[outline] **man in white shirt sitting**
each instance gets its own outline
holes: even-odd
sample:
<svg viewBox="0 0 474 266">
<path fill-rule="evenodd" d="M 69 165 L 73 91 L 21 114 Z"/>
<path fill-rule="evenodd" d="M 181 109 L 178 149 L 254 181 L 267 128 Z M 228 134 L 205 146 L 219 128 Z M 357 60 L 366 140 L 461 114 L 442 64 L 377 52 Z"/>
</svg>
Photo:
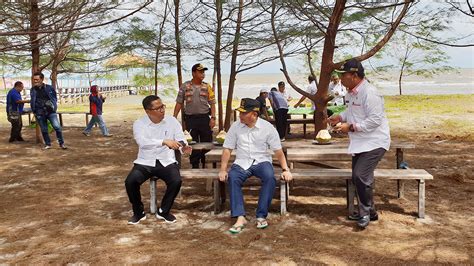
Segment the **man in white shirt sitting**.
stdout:
<svg viewBox="0 0 474 266">
<path fill-rule="evenodd" d="M 314 95 L 317 93 L 317 89 L 315 77 L 313 75 L 309 75 L 308 77 L 308 81 L 309 85 L 307 87 L 306 92 L 307 92 L 312 95 Z M 302 96 L 298 102 L 294 105 L 294 108 L 298 108 L 301 103 L 306 99 L 306 96 Z M 312 110 L 316 110 L 315 105 L 313 101 L 311 101 L 312 105 Z"/>
<path fill-rule="evenodd" d="M 346 90 L 344 86 L 342 86 L 341 82 L 337 73 L 336 73 L 331 76 L 331 81 L 328 88 L 329 93 L 335 98 L 330 103 L 337 106 L 341 106 L 344 105 L 344 97 L 346 94 Z"/>
<path fill-rule="evenodd" d="M 341 78 L 341 83 L 349 89 L 346 95 L 347 110 L 340 114 L 329 118 L 332 125 L 341 124 L 336 126 L 334 130 L 349 134 L 350 142 L 348 152 L 352 154 L 352 181 L 355 185 L 359 201 L 359 211 L 357 215 L 351 215 L 347 218 L 351 220 L 357 220 L 358 227 L 366 228 L 370 221 L 378 220 L 378 215 L 375 209 L 373 198 L 374 170 L 386 151 L 390 148 L 390 131 L 387 117 L 384 111 L 384 99 L 377 89 L 366 80 L 362 64 L 355 59 L 351 59 L 345 62 L 337 72 L 342 73 Z"/>
<path fill-rule="evenodd" d="M 134 213 L 127 224 L 137 224 L 141 221 L 146 219 L 143 204 L 141 200 L 140 189 L 141 184 L 152 177 L 157 177 L 165 182 L 167 187 L 159 209 L 156 213 L 156 217 L 163 220 L 168 223 L 173 223 L 177 220 L 170 212 L 172 206 L 181 186 L 181 177 L 179 171 L 179 167 L 175 157 L 175 150 L 179 149 L 186 154 L 190 154 L 192 150 L 190 146 L 186 146 L 186 140 L 179 122 L 173 116 L 165 116 L 165 109 L 166 107 L 158 96 L 151 95 L 144 98 L 142 104 L 147 115 L 137 120 L 133 125 L 133 131 L 134 137 L 139 147 L 138 157 L 134 162 L 134 166 L 125 181 L 126 190 Z"/>
<path fill-rule="evenodd" d="M 243 183 L 251 176 L 257 176 L 262 182 L 256 213 L 258 229 L 265 229 L 268 225 L 266 219 L 276 185 L 276 180 L 274 176 L 274 171 L 272 163 L 272 154 L 267 149 L 273 150 L 282 168 L 282 178 L 287 181 L 291 180 L 292 176 L 288 168 L 279 137 L 278 133 L 274 127 L 266 120 L 259 118 L 259 109 L 260 105 L 258 101 L 250 98 L 243 98 L 238 109 L 240 121 L 234 122 L 227 133 L 225 141 L 223 145 L 223 150 L 219 175 L 219 180 L 223 182 L 228 180 L 230 197 L 231 217 L 237 217 L 237 221 L 228 231 L 232 233 L 240 233 L 247 223 L 245 216 L 244 203 L 242 188 Z M 228 163 L 232 150 L 236 149 L 236 159 L 227 173 L 227 169 Z"/>
</svg>

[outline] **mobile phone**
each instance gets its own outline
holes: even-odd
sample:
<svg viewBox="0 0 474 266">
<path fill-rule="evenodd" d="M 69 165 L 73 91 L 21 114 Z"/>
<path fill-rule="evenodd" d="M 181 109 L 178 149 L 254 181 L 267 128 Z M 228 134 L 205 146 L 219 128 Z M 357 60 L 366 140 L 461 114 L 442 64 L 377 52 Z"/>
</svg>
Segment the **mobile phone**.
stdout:
<svg viewBox="0 0 474 266">
<path fill-rule="evenodd" d="M 183 141 L 178 141 L 182 147 L 184 147 L 188 145 Z"/>
</svg>

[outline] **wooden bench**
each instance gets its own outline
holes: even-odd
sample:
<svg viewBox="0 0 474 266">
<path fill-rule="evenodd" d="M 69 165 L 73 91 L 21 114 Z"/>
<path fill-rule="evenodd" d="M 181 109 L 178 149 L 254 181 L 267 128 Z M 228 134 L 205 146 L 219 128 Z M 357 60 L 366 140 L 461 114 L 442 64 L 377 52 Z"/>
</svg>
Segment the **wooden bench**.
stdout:
<svg viewBox="0 0 474 266">
<path fill-rule="evenodd" d="M 351 169 L 293 169 L 292 172 L 295 182 L 306 180 L 345 180 L 347 184 L 348 211 L 349 215 L 354 213 L 354 208 L 355 188 L 351 181 L 352 174 Z M 375 179 L 402 180 L 418 180 L 418 218 L 425 218 L 425 180 L 432 180 L 433 176 L 423 169 L 377 169 L 374 174 Z M 222 189 L 226 185 L 218 180 L 218 175 L 219 169 L 182 169 L 180 172 L 183 180 L 194 178 L 211 179 L 214 183 L 213 198 L 214 196 L 214 211 L 216 215 L 222 210 L 222 206 L 225 202 L 225 194 Z M 289 195 L 288 183 L 280 179 L 281 170 L 275 168 L 275 178 L 280 181 L 280 211 L 281 215 L 287 214 L 287 203 Z M 156 180 L 150 179 L 150 212 L 156 213 Z"/>
<path fill-rule="evenodd" d="M 89 116 L 92 114 L 88 112 L 57 112 L 57 113 L 59 117 L 59 121 L 62 128 L 63 126 L 63 114 L 73 115 L 77 115 L 77 114 L 81 115 L 85 115 L 85 126 L 86 124 L 86 127 L 89 122 Z"/>
</svg>

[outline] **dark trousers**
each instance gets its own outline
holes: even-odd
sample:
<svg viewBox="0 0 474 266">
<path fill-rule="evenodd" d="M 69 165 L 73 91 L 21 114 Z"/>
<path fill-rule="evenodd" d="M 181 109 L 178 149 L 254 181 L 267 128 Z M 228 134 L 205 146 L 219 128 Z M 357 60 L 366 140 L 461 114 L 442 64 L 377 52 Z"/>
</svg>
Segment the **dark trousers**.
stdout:
<svg viewBox="0 0 474 266">
<path fill-rule="evenodd" d="M 165 181 L 167 187 L 160 206 L 163 213 L 168 214 L 180 189 L 182 183 L 178 165 L 175 163 L 164 167 L 157 159 L 155 167 L 136 164 L 134 166 L 125 180 L 125 186 L 134 214 L 141 214 L 144 210 L 143 204 L 141 200 L 140 187 L 142 183 L 143 183 L 153 176 Z"/>
<path fill-rule="evenodd" d="M 11 142 L 14 141 L 21 141 L 23 140 L 21 135 L 22 125 L 22 121 L 21 117 L 17 120 L 11 120 L 10 122 L 12 127 L 9 141 Z"/>
<path fill-rule="evenodd" d="M 352 158 L 352 181 L 355 186 L 359 201 L 358 208 L 359 206 L 359 215 L 363 216 L 376 213 L 376 211 L 373 199 L 374 171 L 378 163 L 382 158 L 385 153 L 385 149 L 381 148 L 379 148 L 366 152 L 355 154 Z"/>
<path fill-rule="evenodd" d="M 285 138 L 287 129 L 287 117 L 288 109 L 279 109 L 275 111 L 275 120 L 276 128 L 280 138 L 281 139 Z"/>
<path fill-rule="evenodd" d="M 192 137 L 193 141 L 200 142 L 212 142 L 212 131 L 209 125 L 210 119 L 209 115 L 205 114 L 198 115 L 186 115 L 185 118 L 186 127 L 188 131 Z M 190 156 L 190 162 L 193 168 L 199 168 L 199 163 L 205 164 L 205 154 L 210 150 L 193 150 Z"/>
</svg>

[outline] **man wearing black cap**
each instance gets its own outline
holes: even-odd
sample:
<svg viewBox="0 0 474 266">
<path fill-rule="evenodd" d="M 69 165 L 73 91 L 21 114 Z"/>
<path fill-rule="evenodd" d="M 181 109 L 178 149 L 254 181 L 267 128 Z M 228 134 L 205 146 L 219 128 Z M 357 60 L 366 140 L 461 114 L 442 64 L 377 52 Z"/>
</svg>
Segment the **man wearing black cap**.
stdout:
<svg viewBox="0 0 474 266">
<path fill-rule="evenodd" d="M 360 62 L 355 59 L 350 59 L 335 72 L 341 73 L 341 82 L 348 90 L 346 97 L 347 110 L 340 114 L 329 118 L 332 125 L 340 124 L 334 130 L 349 134 L 350 141 L 348 152 L 352 154 L 352 181 L 355 185 L 359 201 L 359 210 L 358 214 L 353 214 L 348 217 L 351 220 L 357 220 L 358 227 L 366 228 L 370 221 L 378 220 L 378 215 L 375 209 L 373 198 L 374 170 L 386 151 L 390 145 L 390 133 L 388 121 L 384 111 L 384 101 L 383 96 L 379 94 L 376 88 L 365 79 L 364 69 Z"/>
<path fill-rule="evenodd" d="M 203 81 L 205 77 L 205 71 L 209 69 L 200 64 L 195 64 L 192 68 L 192 80 L 183 83 L 178 93 L 174 110 L 174 117 L 176 118 L 183 107 L 184 107 L 184 116 L 186 128 L 192 136 L 193 141 L 200 142 L 212 142 L 212 129 L 215 125 L 216 116 L 215 115 L 215 95 L 211 86 Z M 199 163 L 205 164 L 205 151 L 201 150 L 193 150 L 193 151 L 190 157 L 190 162 L 193 168 L 199 168 Z"/>
<path fill-rule="evenodd" d="M 232 234 L 240 233 L 247 223 L 245 216 L 244 203 L 242 191 L 242 184 L 251 176 L 255 176 L 261 179 L 262 183 L 256 212 L 257 224 L 257 229 L 265 229 L 268 225 L 266 219 L 276 185 L 272 160 L 272 154 L 267 149 L 271 149 L 276 157 L 279 161 L 282 168 L 282 173 L 281 178 L 287 181 L 291 180 L 292 176 L 289 171 L 279 138 L 278 132 L 269 122 L 263 119 L 259 118 L 259 113 L 260 105 L 258 101 L 250 98 L 243 98 L 238 109 L 240 121 L 234 122 L 227 133 L 223 146 L 223 150 L 219 175 L 219 180 L 223 182 L 228 180 L 230 198 L 231 216 L 237 218 L 236 222 L 229 230 Z M 228 173 L 227 171 L 228 163 L 231 153 L 235 148 L 236 152 L 236 158 Z"/>
</svg>

